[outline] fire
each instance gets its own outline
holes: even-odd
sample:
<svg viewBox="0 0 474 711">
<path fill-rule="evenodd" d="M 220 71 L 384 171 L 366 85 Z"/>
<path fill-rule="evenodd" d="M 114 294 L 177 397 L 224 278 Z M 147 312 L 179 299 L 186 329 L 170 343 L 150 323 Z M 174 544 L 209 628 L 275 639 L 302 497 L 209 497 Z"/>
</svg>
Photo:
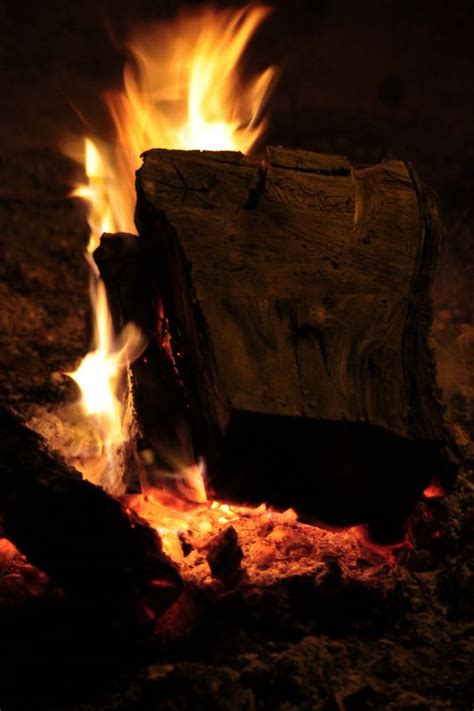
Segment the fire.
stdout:
<svg viewBox="0 0 474 711">
<path fill-rule="evenodd" d="M 183 537 L 190 540 L 195 550 L 203 550 L 213 537 L 228 526 L 247 520 L 272 525 L 276 523 L 295 524 L 298 517 L 292 508 L 280 513 L 272 510 L 264 504 L 257 507 L 250 507 L 242 505 L 235 505 L 214 501 L 191 506 L 183 502 L 179 507 L 175 501 L 171 506 L 165 492 L 156 492 L 150 496 L 130 495 L 123 498 L 126 507 L 143 518 L 159 532 L 165 552 L 175 560 L 183 563 L 184 558 L 182 546 Z"/>
<path fill-rule="evenodd" d="M 85 168 L 89 183 L 76 187 L 71 196 L 87 200 L 90 235 L 85 255 L 90 269 L 90 293 L 93 323 L 92 349 L 84 358 L 76 371 L 66 374 L 78 384 L 81 394 L 81 406 L 94 428 L 97 437 L 99 464 L 84 469 L 85 476 L 106 488 L 112 493 L 120 493 L 122 477 L 120 471 L 121 448 L 130 436 L 128 424 L 125 420 L 123 399 L 126 392 L 125 383 L 127 366 L 142 353 L 145 343 L 139 329 L 133 324 L 128 324 L 119 336 L 115 335 L 105 287 L 92 256 L 99 243 L 102 233 L 117 230 L 125 218 L 126 211 L 121 210 L 122 201 L 115 185 L 114 176 L 98 147 L 91 139 L 86 138 L 84 148 Z"/>
<path fill-rule="evenodd" d="M 135 161 L 144 147 L 155 146 L 174 149 L 229 150 L 249 152 L 261 134 L 265 124 L 260 116 L 276 71 L 270 67 L 242 87 L 236 69 L 240 59 L 254 32 L 269 13 L 269 8 L 250 6 L 237 10 L 233 9 L 217 11 L 209 8 L 196 13 L 183 15 L 175 22 L 166 26 L 160 25 L 133 36 L 128 46 L 134 61 L 127 64 L 124 75 L 125 93 L 108 95 L 108 103 L 119 131 Z"/>
<path fill-rule="evenodd" d="M 124 90 L 104 95 L 115 127 L 116 143 L 109 144 L 87 137 L 84 144 L 84 159 L 87 183 L 76 187 L 72 195 L 88 201 L 90 237 L 86 255 L 90 270 L 90 288 L 94 325 L 92 349 L 75 372 L 69 374 L 80 387 L 82 409 L 94 426 L 106 464 L 107 477 L 101 477 L 100 483 L 114 493 L 118 491 L 122 474 L 117 454 L 130 436 L 129 427 L 124 421 L 124 382 L 128 366 L 143 350 L 143 339 L 136 326 L 129 324 L 119 336 L 114 333 L 106 291 L 92 256 L 104 232 L 134 232 L 134 214 L 135 196 L 134 175 L 142 151 L 152 148 L 250 151 L 266 128 L 262 113 L 275 76 L 275 69 L 271 67 L 243 83 L 238 72 L 239 62 L 253 34 L 270 12 L 267 7 L 251 5 L 243 8 L 219 10 L 208 8 L 186 12 L 170 23 L 146 28 L 133 35 L 128 45 L 130 56 L 124 71 Z M 197 464 L 177 472 L 196 501 L 206 501 L 202 467 Z"/>
<path fill-rule="evenodd" d="M 129 216 L 121 230 L 133 229 L 133 209 L 135 201 L 134 173 L 139 156 L 146 150 L 154 147 L 189 150 L 228 150 L 248 153 L 263 133 L 266 125 L 262 113 L 276 74 L 275 68 L 270 67 L 242 85 L 238 71 L 239 62 L 253 34 L 270 12 L 269 8 L 261 6 L 248 6 L 240 9 L 219 10 L 208 8 L 183 14 L 172 22 L 149 27 L 134 34 L 128 44 L 130 59 L 124 68 L 124 91 L 106 93 L 105 99 L 115 125 L 118 142 L 113 159 L 123 194 L 122 201 L 129 207 Z"/>
<path fill-rule="evenodd" d="M 93 417 L 101 437 L 107 459 L 113 464 L 114 449 L 126 441 L 127 434 L 124 427 L 122 412 L 122 405 L 119 395 L 123 381 L 123 375 L 127 364 L 139 356 L 143 348 L 143 340 L 139 331 L 133 324 L 128 324 L 117 339 L 114 336 L 105 288 L 101 279 L 92 280 L 91 286 L 94 309 L 94 341 L 95 349 L 87 354 L 76 371 L 68 374 L 79 385 L 82 395 L 82 406 L 87 416 Z"/>
<path fill-rule="evenodd" d="M 87 201 L 89 207 L 88 222 L 90 230 L 90 237 L 86 252 L 91 256 L 99 244 L 102 234 L 123 230 L 124 231 L 128 228 L 129 212 L 129 205 L 123 199 L 122 191 L 120 190 L 118 177 L 114 172 L 107 158 L 108 152 L 106 148 L 90 138 L 84 138 L 84 162 L 88 183 L 77 186 L 72 193 L 72 197 L 79 197 Z M 91 258 L 89 262 L 95 272 L 95 264 Z"/>
<path fill-rule="evenodd" d="M 261 6 L 248 6 L 240 9 L 217 10 L 209 8 L 183 14 L 171 23 L 154 25 L 134 34 L 127 45 L 130 57 L 124 68 L 124 90 L 106 92 L 104 97 L 115 127 L 116 139 L 114 144 L 100 142 L 89 137 L 85 139 L 85 162 L 88 184 L 79 186 L 72 195 L 87 199 L 91 205 L 89 220 L 91 235 L 88 251 L 92 254 L 104 232 L 134 232 L 135 174 L 141 153 L 153 147 L 189 150 L 227 150 L 249 153 L 265 130 L 266 122 L 263 111 L 276 76 L 276 68 L 270 67 L 243 84 L 238 73 L 239 62 L 253 34 L 270 12 L 269 8 Z"/>
</svg>

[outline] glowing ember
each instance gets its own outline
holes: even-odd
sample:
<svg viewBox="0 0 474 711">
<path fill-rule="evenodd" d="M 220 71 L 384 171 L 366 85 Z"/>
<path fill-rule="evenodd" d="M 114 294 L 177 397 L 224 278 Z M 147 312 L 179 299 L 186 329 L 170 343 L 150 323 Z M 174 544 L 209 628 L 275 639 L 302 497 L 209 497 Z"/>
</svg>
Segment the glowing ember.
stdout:
<svg viewBox="0 0 474 711">
<path fill-rule="evenodd" d="M 261 6 L 249 6 L 241 9 L 216 10 L 209 8 L 183 14 L 174 22 L 147 28 L 133 36 L 128 46 L 132 57 L 124 69 L 124 91 L 108 93 L 105 98 L 116 128 L 117 142 L 111 146 L 86 137 L 84 148 L 87 184 L 76 187 L 72 195 L 88 200 L 90 236 L 87 257 L 91 272 L 91 298 L 94 317 L 94 333 L 92 349 L 75 372 L 69 374 L 80 387 L 82 407 L 97 433 L 107 475 L 100 478 L 99 483 L 113 493 L 119 492 L 122 474 L 117 453 L 130 436 L 129 428 L 124 422 L 124 383 L 127 367 L 142 351 L 144 344 L 138 329 L 130 323 L 118 337 L 114 332 L 105 288 L 91 255 L 97 247 L 103 232 L 133 232 L 135 196 L 134 175 L 141 152 L 151 148 L 227 150 L 249 152 L 266 127 L 262 111 L 276 72 L 272 67 L 244 83 L 239 78 L 238 63 L 254 32 L 269 13 L 269 9 Z M 202 466 L 180 466 L 175 475 L 182 479 L 181 494 L 198 503 L 206 500 Z"/>
<path fill-rule="evenodd" d="M 243 519 L 251 519 L 262 523 L 296 523 L 297 519 L 296 513 L 292 509 L 279 513 L 267 508 L 265 503 L 258 507 L 237 506 L 216 501 L 204 503 L 200 505 L 190 505 L 172 498 L 165 492 L 156 491 L 149 496 L 131 495 L 124 497 L 126 506 L 143 518 L 160 533 L 165 552 L 175 560 L 182 562 L 184 557 L 182 546 L 183 537 L 189 538 L 195 550 L 202 550 L 220 530 Z"/>
<path fill-rule="evenodd" d="M 191 506 L 168 499 L 166 492 L 155 492 L 153 496 L 131 495 L 124 498 L 125 505 L 144 519 L 160 533 L 165 552 L 179 564 L 181 573 L 185 579 L 198 585 L 207 586 L 213 582 L 207 556 L 211 543 L 230 526 L 234 528 L 244 555 L 243 564 L 245 578 L 249 584 L 267 585 L 274 583 L 275 579 L 314 573 L 323 560 L 330 558 L 337 559 L 346 574 L 361 573 L 360 557 L 370 560 L 374 567 L 362 571 L 362 576 L 369 575 L 377 566 L 394 564 L 395 559 L 391 554 L 392 549 L 367 545 L 363 528 L 339 530 L 324 529 L 298 522 L 296 513 L 292 509 L 282 512 L 272 510 L 263 505 L 256 507 L 238 506 L 215 501 L 197 506 Z"/>
<path fill-rule="evenodd" d="M 429 486 L 423 491 L 423 496 L 427 499 L 433 499 L 445 497 L 446 493 L 442 486 L 434 479 Z"/>
</svg>

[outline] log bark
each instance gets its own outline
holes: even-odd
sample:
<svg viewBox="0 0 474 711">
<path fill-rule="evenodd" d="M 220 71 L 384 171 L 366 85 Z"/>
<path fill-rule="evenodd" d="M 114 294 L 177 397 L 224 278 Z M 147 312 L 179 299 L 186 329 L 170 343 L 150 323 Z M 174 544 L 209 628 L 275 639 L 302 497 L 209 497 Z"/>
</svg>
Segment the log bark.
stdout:
<svg viewBox="0 0 474 711">
<path fill-rule="evenodd" d="M 0 446 L 0 518 L 3 534 L 28 558 L 29 562 L 44 571 L 56 585 L 75 598 L 99 608 L 122 623 L 128 620 L 158 616 L 176 599 L 182 588 L 182 582 L 174 565 L 163 552 L 158 534 L 143 521 L 125 511 L 118 500 L 110 496 L 98 487 L 82 479 L 81 475 L 48 449 L 43 439 L 24 424 L 20 417 L 12 411 L 2 408 L 0 414 L 2 436 Z"/>
<path fill-rule="evenodd" d="M 162 304 L 169 325 L 173 363 L 184 393 L 183 412 L 195 437 L 196 449 L 205 456 L 217 491 L 253 501 L 263 493 L 258 481 L 272 482 L 265 498 L 287 501 L 297 498 L 308 512 L 328 519 L 328 510 L 339 506 L 344 520 L 376 517 L 384 507 L 379 495 L 366 507 L 361 500 L 370 500 L 367 482 L 381 481 L 380 494 L 387 499 L 394 488 L 409 489 L 409 499 L 396 507 L 405 514 L 433 474 L 453 478 L 446 452 L 444 425 L 429 337 L 432 313 L 431 291 L 444 236 L 434 195 L 420 184 L 410 165 L 395 160 L 357 171 L 344 158 L 269 147 L 267 161 L 260 164 L 237 153 L 151 150 L 137 176 L 137 222 L 155 302 Z M 290 478 L 308 481 L 308 468 L 316 484 L 307 502 L 302 488 L 287 485 Z M 353 478 L 362 485 L 354 515 L 350 514 L 354 486 L 346 487 Z M 403 452 L 393 465 L 386 459 L 401 448 Z M 399 440 L 423 444 L 421 448 L 399 445 Z M 410 461 L 422 467 L 415 477 Z M 335 472 L 331 459 L 343 470 Z M 332 444 L 321 449 L 323 439 Z"/>
</svg>

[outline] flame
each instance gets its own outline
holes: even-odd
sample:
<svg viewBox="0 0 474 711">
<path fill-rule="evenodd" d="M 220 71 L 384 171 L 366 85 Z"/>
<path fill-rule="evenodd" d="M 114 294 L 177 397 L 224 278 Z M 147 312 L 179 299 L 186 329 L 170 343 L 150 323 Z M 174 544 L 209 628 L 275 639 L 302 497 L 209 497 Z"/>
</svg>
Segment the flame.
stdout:
<svg viewBox="0 0 474 711">
<path fill-rule="evenodd" d="M 130 323 L 118 337 L 114 333 L 106 291 L 92 256 L 104 232 L 134 232 L 135 172 L 141 153 L 150 148 L 250 151 L 266 128 L 262 112 L 275 76 L 275 69 L 271 67 L 243 83 L 237 68 L 242 55 L 255 31 L 271 11 L 264 6 L 248 6 L 243 8 L 219 10 L 208 8 L 187 12 L 171 22 L 146 28 L 134 34 L 127 46 L 131 56 L 124 69 L 124 90 L 104 95 L 116 130 L 116 142 L 112 145 L 87 136 L 84 143 L 84 160 L 87 183 L 76 186 L 72 195 L 86 200 L 89 205 L 88 221 L 90 234 L 86 257 L 90 268 L 90 288 L 94 325 L 92 349 L 85 357 L 76 371 L 68 374 L 80 386 L 82 410 L 95 426 L 103 456 L 107 459 L 108 479 L 103 477 L 100 483 L 115 492 L 122 472 L 112 470 L 119 467 L 116 453 L 131 434 L 124 423 L 123 388 L 127 367 L 143 350 L 143 339 L 137 327 Z M 202 465 L 182 466 L 177 474 L 183 478 L 183 492 L 188 490 L 189 498 L 202 503 L 206 498 Z"/>
<path fill-rule="evenodd" d="M 120 231 L 126 231 L 129 226 L 129 204 L 123 200 L 123 193 L 119 186 L 118 176 L 113 170 L 113 164 L 109 158 L 113 158 L 106 146 L 86 136 L 84 143 L 84 164 L 88 182 L 77 186 L 70 196 L 85 199 L 89 205 L 88 220 L 90 235 L 86 253 L 91 256 L 99 245 L 101 236 L 105 233 L 110 233 Z M 95 263 L 89 259 L 92 270 L 96 271 Z"/>
<path fill-rule="evenodd" d="M 85 139 L 85 160 L 88 184 L 77 187 L 73 195 L 87 199 L 91 204 L 89 220 L 91 235 L 88 251 L 92 254 L 104 232 L 134 232 L 135 174 L 142 153 L 151 148 L 194 150 L 225 150 L 250 152 L 267 127 L 263 111 L 276 76 L 276 68 L 270 67 L 243 84 L 238 71 L 239 62 L 253 34 L 270 12 L 270 8 L 262 6 L 248 6 L 243 8 L 220 10 L 206 8 L 183 14 L 172 22 L 150 26 L 134 34 L 127 45 L 130 57 L 125 66 L 123 90 L 106 92 L 104 97 L 115 127 L 116 141 L 113 145 L 89 137 Z"/>
<path fill-rule="evenodd" d="M 134 34 L 128 44 L 130 58 L 124 69 L 124 91 L 106 93 L 105 99 L 115 125 L 118 142 L 113 158 L 123 194 L 123 203 L 129 207 L 129 216 L 121 229 L 128 230 L 133 224 L 133 208 L 135 200 L 134 172 L 140 155 L 151 148 L 194 150 L 228 150 L 249 153 L 267 126 L 262 114 L 277 72 L 272 66 L 243 84 L 237 71 L 240 59 L 253 34 L 270 12 L 269 8 L 261 6 L 248 6 L 240 9 L 219 10 L 207 8 L 183 14 L 172 22 L 148 27 Z"/>
<path fill-rule="evenodd" d="M 87 416 L 94 418 L 106 456 L 110 460 L 116 447 L 126 441 L 127 435 L 123 424 L 122 411 L 122 404 L 118 396 L 120 391 L 126 366 L 140 355 L 143 349 L 143 339 L 138 329 L 132 324 L 128 324 L 117 339 L 115 338 L 104 284 L 100 278 L 92 281 L 94 312 L 94 350 L 87 354 L 76 371 L 67 374 L 78 384 L 82 394 L 82 406 Z"/>
<path fill-rule="evenodd" d="M 154 146 L 165 148 L 189 150 L 229 150 L 249 152 L 266 126 L 261 113 L 275 74 L 274 68 L 270 67 L 242 86 L 237 71 L 241 57 L 255 31 L 270 12 L 269 8 L 258 6 L 248 6 L 240 9 L 217 10 L 209 8 L 190 14 L 183 15 L 171 24 L 156 26 L 134 35 L 128 45 L 132 59 L 126 66 L 124 74 L 125 92 L 107 94 L 107 101 L 123 144 L 127 147 L 133 162 L 143 149 Z"/>
<path fill-rule="evenodd" d="M 122 445 L 130 438 L 129 425 L 124 416 L 126 408 L 123 402 L 125 379 L 128 365 L 140 355 L 145 345 L 143 336 L 134 324 L 128 323 L 119 336 L 115 334 L 105 287 L 92 256 L 100 241 L 101 235 L 105 232 L 118 231 L 128 212 L 123 206 L 114 174 L 98 144 L 87 137 L 84 142 L 84 162 L 88 183 L 76 186 L 71 196 L 85 199 L 88 204 L 88 221 L 90 232 L 86 253 L 86 258 L 90 271 L 89 283 L 93 322 L 92 350 L 87 354 L 74 372 L 66 373 L 78 384 L 81 394 L 81 407 L 93 426 L 97 439 L 98 450 L 96 459 L 91 466 L 83 468 L 83 474 L 95 483 L 100 484 L 112 493 L 122 493 L 122 474 L 120 464 Z"/>
<path fill-rule="evenodd" d="M 265 503 L 253 507 L 225 503 L 214 500 L 192 505 L 171 499 L 165 492 L 156 491 L 149 495 L 135 494 L 123 496 L 123 502 L 127 508 L 146 520 L 159 534 L 163 544 L 164 551 L 176 562 L 183 562 L 182 535 L 190 536 L 196 549 L 203 549 L 218 532 L 229 525 L 246 520 L 258 520 L 270 523 L 275 522 L 296 524 L 297 516 L 292 508 L 281 513 L 267 507 Z"/>
</svg>

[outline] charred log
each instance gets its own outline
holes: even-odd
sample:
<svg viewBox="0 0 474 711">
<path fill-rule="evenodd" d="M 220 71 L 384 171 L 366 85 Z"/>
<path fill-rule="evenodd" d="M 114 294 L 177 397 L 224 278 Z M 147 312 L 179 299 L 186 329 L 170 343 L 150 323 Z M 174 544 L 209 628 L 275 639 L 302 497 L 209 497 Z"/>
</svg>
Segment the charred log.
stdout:
<svg viewBox="0 0 474 711">
<path fill-rule="evenodd" d="M 0 517 L 3 534 L 36 566 L 47 574 L 53 583 L 75 598 L 96 606 L 121 620 L 138 616 L 157 616 L 175 600 L 183 586 L 179 574 L 162 550 L 158 534 L 141 520 L 128 514 L 117 500 L 96 486 L 82 479 L 80 474 L 47 449 L 44 440 L 25 425 L 18 415 L 7 409 L 0 409 L 2 436 L 0 448 Z"/>
<path fill-rule="evenodd" d="M 163 484 L 164 478 L 168 488 L 173 488 L 173 480 L 167 475 L 178 468 L 193 465 L 192 439 L 188 427 L 186 397 L 182 382 L 175 364 L 169 341 L 170 337 L 159 291 L 156 287 L 156 272 L 142 241 L 135 236 L 123 233 L 114 235 L 104 234 L 94 256 L 105 284 L 115 329 L 118 333 L 128 322 L 134 322 L 139 328 L 147 343 L 144 353 L 131 366 L 133 375 L 132 388 L 138 428 L 138 440 L 136 444 L 142 455 L 140 488 L 146 490 L 146 486 Z M 133 491 L 137 482 L 128 480 L 128 490 Z M 179 482 L 174 483 L 179 489 Z"/>
<path fill-rule="evenodd" d="M 443 417 L 428 338 L 431 321 L 431 290 L 444 235 L 433 194 L 420 185 L 410 166 L 397 160 L 357 171 L 343 158 L 270 147 L 264 167 L 239 154 L 154 150 L 147 153 L 137 179 L 139 243 L 147 269 L 148 306 L 156 317 L 159 304 L 166 314 L 173 370 L 168 372 L 179 398 L 168 388 L 174 420 L 185 419 L 194 435 L 196 451 L 206 457 L 216 493 L 243 501 L 274 500 L 278 506 L 296 506 L 300 513 L 332 523 L 351 523 L 404 517 L 434 475 L 448 484 L 454 471 L 446 451 Z M 161 417 L 147 419 L 148 432 L 159 431 Z"/>
</svg>

